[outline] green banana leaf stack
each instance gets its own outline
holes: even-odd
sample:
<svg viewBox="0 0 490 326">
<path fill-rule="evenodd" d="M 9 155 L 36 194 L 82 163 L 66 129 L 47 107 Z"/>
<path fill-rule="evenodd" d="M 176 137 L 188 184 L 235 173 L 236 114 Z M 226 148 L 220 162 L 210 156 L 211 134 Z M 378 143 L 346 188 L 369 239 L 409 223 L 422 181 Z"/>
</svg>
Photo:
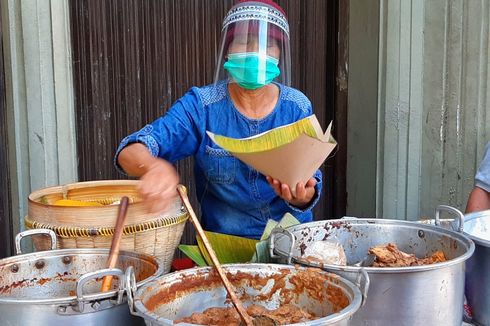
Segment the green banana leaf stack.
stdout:
<svg viewBox="0 0 490 326">
<path fill-rule="evenodd" d="M 269 263 L 270 261 L 268 241 L 271 231 L 276 227 L 284 228 L 299 224 L 299 222 L 293 215 L 286 213 L 280 221 L 269 220 L 260 239 L 260 240 L 251 239 L 224 234 L 211 232 L 206 231 L 206 235 L 215 252 L 218 259 L 221 264 L 239 263 Z M 211 266 L 213 265 L 200 237 L 197 235 L 197 245 L 179 245 L 179 249 L 192 260 L 198 266 Z"/>
</svg>

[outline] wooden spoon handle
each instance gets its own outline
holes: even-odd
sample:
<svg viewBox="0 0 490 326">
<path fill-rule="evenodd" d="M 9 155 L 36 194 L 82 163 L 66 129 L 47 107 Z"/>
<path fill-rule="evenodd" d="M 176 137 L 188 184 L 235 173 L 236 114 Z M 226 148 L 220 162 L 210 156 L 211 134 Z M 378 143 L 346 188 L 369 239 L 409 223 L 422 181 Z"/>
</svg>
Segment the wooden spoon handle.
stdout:
<svg viewBox="0 0 490 326">
<path fill-rule="evenodd" d="M 107 262 L 107 268 L 114 268 L 116 265 L 118 259 L 119 253 L 120 244 L 123 232 L 127 211 L 129 201 L 128 197 L 125 196 L 121 198 L 115 227 L 110 250 L 109 256 Z M 104 277 L 101 289 L 102 293 L 110 290 L 112 286 L 112 281 L 113 277 L 110 275 Z"/>
<path fill-rule="evenodd" d="M 233 285 L 229 282 L 215 253 L 211 245 L 208 240 L 206 235 L 192 207 L 188 198 L 186 188 L 182 185 L 178 185 L 177 188 L 179 194 L 186 208 L 190 215 L 191 220 L 195 227 L 199 235 L 202 239 L 205 247 L 226 289 L 230 297 L 232 302 L 236 308 L 242 319 L 247 326 L 253 326 L 252 318 L 248 315 L 241 302 L 236 295 L 234 289 Z"/>
</svg>

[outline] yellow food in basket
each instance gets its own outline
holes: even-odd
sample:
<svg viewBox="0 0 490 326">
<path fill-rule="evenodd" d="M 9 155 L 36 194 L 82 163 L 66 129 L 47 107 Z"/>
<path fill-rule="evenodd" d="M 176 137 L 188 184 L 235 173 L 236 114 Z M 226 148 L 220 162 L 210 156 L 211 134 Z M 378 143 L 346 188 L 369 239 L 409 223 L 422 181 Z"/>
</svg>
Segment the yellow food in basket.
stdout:
<svg viewBox="0 0 490 326">
<path fill-rule="evenodd" d="M 60 199 L 55 202 L 54 205 L 59 206 L 105 206 L 101 204 L 101 203 L 89 201 L 84 201 L 65 199 Z"/>
</svg>

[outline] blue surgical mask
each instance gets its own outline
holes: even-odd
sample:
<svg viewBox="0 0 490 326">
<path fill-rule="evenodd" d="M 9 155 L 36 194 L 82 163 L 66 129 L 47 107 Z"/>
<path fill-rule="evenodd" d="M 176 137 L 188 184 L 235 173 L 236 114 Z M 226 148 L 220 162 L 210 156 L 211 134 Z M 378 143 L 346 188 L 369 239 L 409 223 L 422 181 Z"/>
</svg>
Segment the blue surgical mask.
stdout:
<svg viewBox="0 0 490 326">
<path fill-rule="evenodd" d="M 224 68 L 239 85 L 244 88 L 253 90 L 264 86 L 272 82 L 273 79 L 280 75 L 280 70 L 278 66 L 278 60 L 270 56 L 266 56 L 265 59 L 256 52 L 248 52 L 244 53 L 236 53 L 228 54 L 228 59 L 224 64 Z"/>
</svg>

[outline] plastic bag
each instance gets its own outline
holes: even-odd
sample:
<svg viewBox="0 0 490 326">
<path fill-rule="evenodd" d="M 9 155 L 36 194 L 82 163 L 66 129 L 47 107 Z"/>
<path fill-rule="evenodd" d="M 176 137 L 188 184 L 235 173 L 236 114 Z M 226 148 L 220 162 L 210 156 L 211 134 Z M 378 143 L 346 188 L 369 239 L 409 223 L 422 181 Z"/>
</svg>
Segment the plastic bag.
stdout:
<svg viewBox="0 0 490 326">
<path fill-rule="evenodd" d="M 347 265 L 347 259 L 343 247 L 337 240 L 333 239 L 327 240 L 314 242 L 305 249 L 303 257 L 305 259 L 324 264 L 329 264 L 340 265 L 344 266 Z"/>
</svg>

